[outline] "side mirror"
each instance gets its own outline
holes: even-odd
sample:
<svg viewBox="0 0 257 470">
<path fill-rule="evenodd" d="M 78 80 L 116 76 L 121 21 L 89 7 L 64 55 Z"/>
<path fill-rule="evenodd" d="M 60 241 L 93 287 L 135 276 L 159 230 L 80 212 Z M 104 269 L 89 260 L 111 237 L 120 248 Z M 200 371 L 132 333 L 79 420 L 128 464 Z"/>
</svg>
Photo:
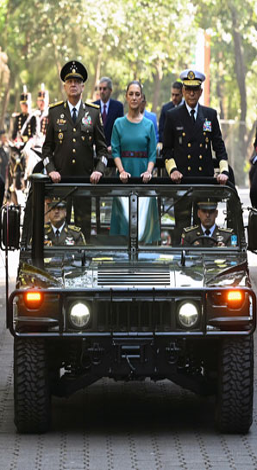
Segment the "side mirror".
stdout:
<svg viewBox="0 0 257 470">
<path fill-rule="evenodd" d="M 1 233 L 1 249 L 4 250 L 7 248 L 11 250 L 20 249 L 20 206 L 7 205 L 2 207 L 1 212 L 1 225 L 0 229 Z"/>
<path fill-rule="evenodd" d="M 252 251 L 253 251 L 257 250 L 257 210 L 251 209 L 249 213 L 248 224 L 248 249 Z"/>
</svg>

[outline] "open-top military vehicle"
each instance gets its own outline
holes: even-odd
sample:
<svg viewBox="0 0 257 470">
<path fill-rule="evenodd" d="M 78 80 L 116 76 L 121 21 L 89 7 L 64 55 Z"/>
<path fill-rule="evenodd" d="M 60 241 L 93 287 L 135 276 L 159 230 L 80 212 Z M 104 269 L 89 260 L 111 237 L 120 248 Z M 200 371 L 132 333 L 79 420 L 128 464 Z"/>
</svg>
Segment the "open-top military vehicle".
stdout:
<svg viewBox="0 0 257 470">
<path fill-rule="evenodd" d="M 167 379 L 197 393 L 216 395 L 215 423 L 219 431 L 244 433 L 248 431 L 252 422 L 253 392 L 253 336 L 256 320 L 256 298 L 251 286 L 247 261 L 247 249 L 240 200 L 234 188 L 217 184 L 215 179 L 202 180 L 196 185 L 191 179 L 175 186 L 169 179 L 154 179 L 147 185 L 132 179 L 125 185 L 116 180 L 102 180 L 97 186 L 78 178 L 53 185 L 47 176 L 33 175 L 32 182 L 31 234 L 29 229 L 19 242 L 20 208 L 13 206 L 2 208 L 2 243 L 7 248 L 20 248 L 20 259 L 15 290 L 7 297 L 7 325 L 14 337 L 14 385 L 15 423 L 19 432 L 46 432 L 51 423 L 51 395 L 68 396 L 104 377 L 125 381 L 149 378 L 155 381 Z M 47 203 L 52 200 L 69 201 L 73 198 L 91 198 L 91 237 L 84 246 L 67 241 L 62 245 L 51 243 L 44 232 L 45 218 L 49 210 Z M 225 245 L 220 238 L 201 243 L 197 239 L 189 247 L 180 242 L 175 219 L 180 207 L 191 207 L 191 224 L 195 222 L 195 205 L 207 199 L 215 200 L 218 208 L 217 222 L 220 228 L 231 232 L 231 240 Z M 127 226 L 127 233 L 111 234 L 113 201 L 119 201 L 122 219 Z M 252 251 L 257 245 L 253 232 L 256 228 L 256 213 L 250 213 L 249 238 Z M 153 224 L 159 228 L 160 236 L 154 242 L 144 237 L 145 227 Z M 150 200 L 155 209 L 152 214 L 145 209 Z"/>
</svg>

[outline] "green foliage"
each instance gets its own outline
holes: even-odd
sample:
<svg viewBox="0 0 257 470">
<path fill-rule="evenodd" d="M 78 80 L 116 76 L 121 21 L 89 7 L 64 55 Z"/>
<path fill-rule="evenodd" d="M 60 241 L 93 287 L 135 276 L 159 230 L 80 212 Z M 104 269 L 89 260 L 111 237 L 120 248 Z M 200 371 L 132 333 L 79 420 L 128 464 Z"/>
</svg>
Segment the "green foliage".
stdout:
<svg viewBox="0 0 257 470">
<path fill-rule="evenodd" d="M 225 119 L 240 118 L 240 94 L 237 77 L 235 73 L 235 51 L 233 41 L 233 32 L 236 14 L 237 30 L 241 36 L 247 89 L 248 115 L 253 120 L 255 105 L 254 81 L 256 83 L 257 17 L 257 9 L 255 0 L 200 0 L 173 2 L 165 0 L 103 0 L 100 4 L 92 0 L 71 2 L 67 0 L 30 0 L 0 0 L 0 47 L 7 54 L 12 83 L 10 94 L 9 111 L 14 111 L 17 96 L 24 82 L 35 97 L 40 83 L 44 82 L 49 90 L 51 100 L 62 98 L 59 77 L 60 69 L 64 62 L 75 58 L 82 61 L 88 69 L 89 75 L 85 95 L 90 98 L 99 74 L 111 76 L 114 82 L 114 96 L 123 101 L 126 84 L 132 79 L 139 78 L 144 85 L 149 105 L 153 103 L 158 81 L 162 84 L 158 96 L 158 109 L 170 98 L 170 85 L 178 76 L 181 69 L 191 65 L 198 27 L 207 30 L 211 37 L 211 104 L 219 109 L 223 106 Z"/>
</svg>

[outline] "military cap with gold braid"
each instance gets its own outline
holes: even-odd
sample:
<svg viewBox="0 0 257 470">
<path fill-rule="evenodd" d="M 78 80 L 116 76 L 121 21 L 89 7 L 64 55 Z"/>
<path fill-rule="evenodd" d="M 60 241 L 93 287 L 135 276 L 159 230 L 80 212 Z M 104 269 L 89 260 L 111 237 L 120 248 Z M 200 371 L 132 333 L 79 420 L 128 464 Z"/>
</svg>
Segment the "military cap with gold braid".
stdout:
<svg viewBox="0 0 257 470">
<path fill-rule="evenodd" d="M 87 71 L 83 64 L 77 61 L 74 60 L 67 63 L 63 66 L 61 71 L 60 76 L 63 82 L 64 82 L 68 79 L 77 78 L 83 81 L 84 83 L 87 79 L 87 75 L 88 77 Z"/>
<path fill-rule="evenodd" d="M 200 87 L 202 83 L 205 79 L 206 78 L 204 74 L 198 71 L 190 69 L 187 69 L 180 73 L 180 78 L 182 81 L 184 86 L 196 87 Z"/>
</svg>

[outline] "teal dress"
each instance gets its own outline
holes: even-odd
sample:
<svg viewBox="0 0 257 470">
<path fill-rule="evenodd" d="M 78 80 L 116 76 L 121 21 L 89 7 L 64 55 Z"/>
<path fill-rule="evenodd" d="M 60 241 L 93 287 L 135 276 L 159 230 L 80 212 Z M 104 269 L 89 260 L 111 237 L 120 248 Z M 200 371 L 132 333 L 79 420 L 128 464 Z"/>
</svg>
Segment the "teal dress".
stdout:
<svg viewBox="0 0 257 470">
<path fill-rule="evenodd" d="M 122 160 L 123 167 L 126 172 L 130 173 L 132 177 L 139 177 L 143 172 L 147 171 L 148 162 L 156 162 L 156 140 L 154 126 L 151 120 L 144 117 L 140 123 L 132 123 L 125 116 L 116 120 L 113 128 L 111 141 L 112 155 L 114 159 L 118 157 Z M 149 243 L 160 240 L 160 232 L 159 221 L 156 197 L 139 198 L 139 241 L 143 243 Z M 113 202 L 111 224 L 110 235 L 121 235 L 128 236 L 129 230 L 129 224 L 128 219 L 129 215 L 128 198 L 115 198 Z M 141 152 L 145 156 L 136 157 L 122 156 L 122 152 Z"/>
</svg>

